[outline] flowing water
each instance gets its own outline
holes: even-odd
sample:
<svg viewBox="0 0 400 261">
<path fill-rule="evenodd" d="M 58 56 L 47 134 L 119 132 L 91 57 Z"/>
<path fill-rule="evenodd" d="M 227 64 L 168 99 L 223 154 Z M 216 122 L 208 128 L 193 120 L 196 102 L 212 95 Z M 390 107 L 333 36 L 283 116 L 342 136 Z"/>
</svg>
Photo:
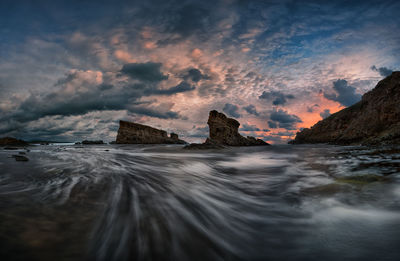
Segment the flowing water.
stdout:
<svg viewBox="0 0 400 261">
<path fill-rule="evenodd" d="M 30 161 L 18 163 L 12 156 L 25 149 L 11 151 L 0 149 L 0 260 L 400 260 L 400 148 L 379 148 L 322 146 L 276 146 L 245 148 L 233 148 L 217 151 L 188 151 L 177 145 L 153 146 L 124 146 L 114 145 L 68 146 L 32 146 L 26 154 Z"/>
</svg>

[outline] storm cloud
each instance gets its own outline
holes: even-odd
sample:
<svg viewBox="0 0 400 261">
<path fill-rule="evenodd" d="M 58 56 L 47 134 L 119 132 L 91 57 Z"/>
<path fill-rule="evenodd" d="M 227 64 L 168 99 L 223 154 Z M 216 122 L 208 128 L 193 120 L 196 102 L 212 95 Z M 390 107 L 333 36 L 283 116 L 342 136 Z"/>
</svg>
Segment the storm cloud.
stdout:
<svg viewBox="0 0 400 261">
<path fill-rule="evenodd" d="M 389 69 L 385 67 L 381 67 L 377 68 L 374 64 L 371 68 L 371 70 L 378 72 L 381 76 L 386 77 L 392 74 L 393 70 Z"/>
<path fill-rule="evenodd" d="M 333 82 L 333 88 L 335 92 L 336 93 L 328 93 L 324 92 L 323 96 L 327 99 L 338 102 L 342 105 L 347 107 L 352 105 L 361 100 L 361 94 L 356 93 L 356 88 L 349 85 L 347 81 L 343 79 L 339 79 L 339 80 Z"/>
<path fill-rule="evenodd" d="M 273 105 L 284 105 L 287 103 L 288 99 L 293 99 L 295 98 L 294 95 L 289 94 L 285 94 L 279 91 L 270 91 L 268 92 L 264 91 L 259 97 L 259 99 L 271 100 Z"/>
<path fill-rule="evenodd" d="M 302 121 L 298 116 L 293 114 L 289 114 L 288 112 L 281 109 L 275 110 L 277 109 L 273 109 L 270 115 L 270 121 L 268 121 L 268 124 L 270 128 L 283 128 L 287 130 L 294 130 L 296 129 L 296 125 L 297 123 L 301 123 Z"/>
<path fill-rule="evenodd" d="M 236 105 L 230 104 L 231 103 L 226 103 L 224 107 L 223 106 L 223 111 L 229 116 L 236 118 L 240 118 L 241 116 L 238 111 L 239 109 L 240 108 Z"/>
<path fill-rule="evenodd" d="M 259 114 L 254 105 L 249 105 L 242 108 L 248 113 L 256 116 L 259 116 Z"/>
<path fill-rule="evenodd" d="M 153 82 L 157 82 L 162 81 L 168 79 L 168 75 L 164 75 L 160 70 L 162 65 L 161 63 L 148 62 L 146 63 L 131 63 L 123 65 L 121 72 L 122 73 L 134 79 L 141 80 L 139 81 Z"/>
<path fill-rule="evenodd" d="M 184 71 L 182 78 L 183 78 L 186 80 L 190 79 L 191 81 L 195 82 L 199 82 L 199 81 L 204 79 L 206 80 L 210 79 L 210 76 L 203 74 L 200 70 L 195 68 L 190 68 L 192 69 L 188 69 L 185 73 Z"/>
</svg>

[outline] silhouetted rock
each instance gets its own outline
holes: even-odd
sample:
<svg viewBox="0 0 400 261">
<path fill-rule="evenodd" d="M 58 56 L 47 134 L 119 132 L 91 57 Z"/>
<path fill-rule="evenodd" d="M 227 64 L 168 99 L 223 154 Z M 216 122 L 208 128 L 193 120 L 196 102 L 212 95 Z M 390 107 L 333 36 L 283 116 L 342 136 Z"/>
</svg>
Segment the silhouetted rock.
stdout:
<svg viewBox="0 0 400 261">
<path fill-rule="evenodd" d="M 0 138 L 0 146 L 8 145 L 19 146 L 24 146 L 29 144 L 25 141 L 10 137 L 3 137 L 5 138 Z"/>
<path fill-rule="evenodd" d="M 85 145 L 92 145 L 103 144 L 105 143 L 101 140 L 89 141 L 91 140 L 86 140 L 82 141 L 82 144 Z"/>
<path fill-rule="evenodd" d="M 205 143 L 209 143 L 211 142 L 223 145 L 234 146 L 250 146 L 265 145 L 269 145 L 269 144 L 260 139 L 248 136 L 247 138 L 240 135 L 238 131 L 240 124 L 236 119 L 226 117 L 223 113 L 214 110 L 209 112 L 209 118 L 207 123 L 209 126 L 209 136 Z"/>
<path fill-rule="evenodd" d="M 177 134 L 172 133 L 170 137 L 168 137 L 167 132 L 163 130 L 158 129 L 148 126 L 136 123 L 129 122 L 125 121 L 120 121 L 120 124 L 116 141 L 117 144 L 186 144 L 186 141 L 180 140 Z"/>
<path fill-rule="evenodd" d="M 225 146 L 256 146 L 269 145 L 269 144 L 260 139 L 248 136 L 247 138 L 240 135 L 238 131 L 240 124 L 236 119 L 226 117 L 223 113 L 220 113 L 215 110 L 211 110 L 209 114 L 208 122 L 207 123 L 209 126 L 209 136 L 203 144 L 191 144 L 185 147 L 187 149 L 199 149 L 222 148 Z"/>
<path fill-rule="evenodd" d="M 305 129 L 297 133 L 296 137 L 290 144 L 315 143 L 326 143 L 347 145 L 354 144 L 374 145 L 393 144 L 400 144 L 400 72 L 393 72 L 390 76 L 380 81 L 374 89 L 364 94 L 361 101 L 332 115 L 325 119 L 320 121 L 309 129 Z"/>
</svg>

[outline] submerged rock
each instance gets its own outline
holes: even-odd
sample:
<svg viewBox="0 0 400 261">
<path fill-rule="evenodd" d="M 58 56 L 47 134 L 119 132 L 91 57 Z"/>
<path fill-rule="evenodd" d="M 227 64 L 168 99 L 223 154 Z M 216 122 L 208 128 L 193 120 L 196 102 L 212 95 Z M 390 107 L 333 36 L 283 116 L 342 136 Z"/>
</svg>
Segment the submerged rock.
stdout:
<svg viewBox="0 0 400 261">
<path fill-rule="evenodd" d="M 2 137 L 4 138 L 0 138 L 0 146 L 8 145 L 19 146 L 24 146 L 29 144 L 26 141 L 17 139 L 12 137 Z"/>
<path fill-rule="evenodd" d="M 29 160 L 26 156 L 16 155 L 12 155 L 13 159 L 14 157 L 16 161 L 29 161 Z"/>
<path fill-rule="evenodd" d="M 148 126 L 136 123 L 124 121 L 120 121 L 120 124 L 116 141 L 117 144 L 186 144 L 186 141 L 180 140 L 177 134 L 173 133 L 169 136 L 168 136 L 166 131 L 158 129 Z"/>
<path fill-rule="evenodd" d="M 329 196 L 342 192 L 347 192 L 351 190 L 351 186 L 344 184 L 335 183 L 331 183 L 329 184 L 321 185 L 314 187 L 306 188 L 301 190 L 301 193 L 307 195 Z"/>
<path fill-rule="evenodd" d="M 332 115 L 325 119 L 320 121 L 310 128 L 307 128 L 297 133 L 296 138 L 289 143 L 295 144 L 310 143 L 326 143 L 346 145 L 357 144 L 372 145 L 395 144 L 400 144 L 400 108 L 399 104 L 400 98 L 400 71 L 393 73 L 386 78 L 380 81 L 374 89 L 364 94 L 361 101 Z"/>
<path fill-rule="evenodd" d="M 215 110 L 210 111 L 209 116 L 207 123 L 209 126 L 209 136 L 203 144 L 197 144 L 189 145 L 184 148 L 189 149 L 199 149 L 222 148 L 225 146 L 258 146 L 269 145 L 269 144 L 260 139 L 257 139 L 251 136 L 243 137 L 238 131 L 240 124 L 238 121 L 232 118 L 229 118 L 225 115 Z"/>
<path fill-rule="evenodd" d="M 365 175 L 358 175 L 342 177 L 336 179 L 337 182 L 353 184 L 361 184 L 359 185 L 368 184 L 374 182 L 386 181 L 386 178 L 378 175 L 371 174 L 367 174 Z"/>
</svg>

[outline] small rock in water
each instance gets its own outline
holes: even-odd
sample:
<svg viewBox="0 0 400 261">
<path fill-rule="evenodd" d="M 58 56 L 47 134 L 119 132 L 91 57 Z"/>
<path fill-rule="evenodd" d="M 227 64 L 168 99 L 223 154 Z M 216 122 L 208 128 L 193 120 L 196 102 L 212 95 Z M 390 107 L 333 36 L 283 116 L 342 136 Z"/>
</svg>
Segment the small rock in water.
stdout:
<svg viewBox="0 0 400 261">
<path fill-rule="evenodd" d="M 19 155 L 12 155 L 12 157 L 14 157 L 16 161 L 29 161 L 29 159 L 27 157 Z"/>
<path fill-rule="evenodd" d="M 22 152 L 19 152 L 20 155 L 25 155 L 27 153 L 20 151 Z"/>
<path fill-rule="evenodd" d="M 4 150 L 17 150 L 20 148 L 14 147 L 5 147 Z"/>
<path fill-rule="evenodd" d="M 387 180 L 383 177 L 378 175 L 371 174 L 367 174 L 365 175 L 360 175 L 350 176 L 338 178 L 337 179 L 336 181 L 344 183 L 357 184 L 363 185 L 364 184 L 372 183 L 373 182 L 383 181 Z"/>
</svg>

